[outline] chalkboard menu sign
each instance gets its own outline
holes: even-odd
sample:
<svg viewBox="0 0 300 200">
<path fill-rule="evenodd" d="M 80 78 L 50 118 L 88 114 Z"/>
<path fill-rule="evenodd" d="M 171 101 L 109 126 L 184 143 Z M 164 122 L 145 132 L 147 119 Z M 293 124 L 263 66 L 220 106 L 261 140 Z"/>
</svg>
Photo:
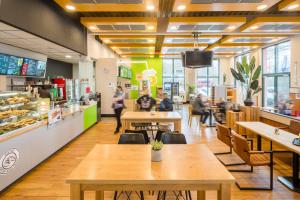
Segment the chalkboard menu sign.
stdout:
<svg viewBox="0 0 300 200">
<path fill-rule="evenodd" d="M 5 54 L 0 54 L 0 74 L 2 75 L 6 75 L 7 71 L 7 65 L 9 58 L 9 56 Z"/>
<path fill-rule="evenodd" d="M 7 67 L 7 75 L 15 75 L 19 76 L 21 71 L 21 69 L 23 62 L 23 58 L 18 57 L 14 56 L 9 56 Z"/>
</svg>

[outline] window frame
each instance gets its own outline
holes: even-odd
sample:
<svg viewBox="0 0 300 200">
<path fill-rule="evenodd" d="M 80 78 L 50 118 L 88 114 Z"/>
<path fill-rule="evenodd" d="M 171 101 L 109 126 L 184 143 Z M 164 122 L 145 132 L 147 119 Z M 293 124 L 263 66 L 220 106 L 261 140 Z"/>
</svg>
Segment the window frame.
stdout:
<svg viewBox="0 0 300 200">
<path fill-rule="evenodd" d="M 278 70 L 278 58 L 279 54 L 278 51 L 278 47 L 280 44 L 289 42 L 290 44 L 290 40 L 286 40 L 278 43 L 267 46 L 263 48 L 262 48 L 261 52 L 262 56 L 262 95 L 261 102 L 263 107 L 267 106 L 265 104 L 265 77 L 274 77 L 274 107 L 275 105 L 275 108 L 278 103 L 278 79 L 279 77 L 288 76 L 289 78 L 289 87 L 291 87 L 291 79 L 290 74 L 291 76 L 291 72 L 292 71 L 286 72 L 277 72 Z M 274 55 L 275 63 L 275 72 L 271 73 L 264 73 L 264 50 L 271 47 L 275 47 L 275 57 Z M 291 53 L 290 51 L 290 55 L 291 57 Z M 291 66 L 290 66 L 290 70 L 291 70 Z M 291 65 L 291 63 L 289 64 Z"/>
<path fill-rule="evenodd" d="M 181 59 L 179 58 L 164 58 L 162 64 L 163 62 L 162 76 L 162 80 L 163 86 L 164 88 L 164 79 L 172 79 L 172 83 L 175 83 L 174 79 L 183 79 L 184 82 L 183 87 L 184 92 L 186 88 L 185 79 L 185 69 L 182 65 L 181 63 L 181 65 L 183 68 L 183 77 L 179 76 L 175 76 L 175 64 L 174 66 L 175 60 L 180 60 L 181 62 Z M 164 73 L 164 68 L 165 70 L 164 64 L 164 60 L 172 60 L 172 74 L 169 76 L 165 76 Z"/>
<path fill-rule="evenodd" d="M 218 62 L 217 68 L 218 70 L 218 76 L 209 76 L 209 67 L 205 67 L 206 69 L 206 76 L 198 76 L 198 70 L 200 69 L 197 69 L 196 74 L 196 80 L 197 82 L 196 87 L 197 85 L 196 89 L 198 92 L 198 79 L 206 79 L 206 80 L 208 84 L 209 83 L 209 79 L 213 78 L 217 78 L 218 80 L 218 84 L 220 84 L 220 60 L 219 58 L 216 58 L 212 60 L 217 60 Z M 208 96 L 209 94 L 209 89 L 210 87 L 207 83 L 207 93 L 206 95 Z"/>
</svg>

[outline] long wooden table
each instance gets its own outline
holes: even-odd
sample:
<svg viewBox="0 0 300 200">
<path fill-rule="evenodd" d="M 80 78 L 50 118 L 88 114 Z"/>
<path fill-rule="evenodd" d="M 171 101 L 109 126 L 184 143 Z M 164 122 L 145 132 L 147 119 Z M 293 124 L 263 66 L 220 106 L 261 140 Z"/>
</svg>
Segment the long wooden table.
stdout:
<svg viewBox="0 0 300 200">
<path fill-rule="evenodd" d="M 218 190 L 218 200 L 231 200 L 231 186 L 235 179 L 221 163 L 216 158 L 206 145 L 201 144 L 183 145 L 164 145 L 163 150 L 163 158 L 161 162 L 151 162 L 151 145 L 132 145 L 100 144 L 95 146 L 82 162 L 71 173 L 66 182 L 70 184 L 71 200 L 80 200 L 84 199 L 84 191 L 96 191 L 96 200 L 104 200 L 104 191 L 150 191 L 148 190 L 159 191 L 188 190 L 197 191 L 197 200 L 205 200 L 205 190 Z"/>
<path fill-rule="evenodd" d="M 283 184 L 292 190 L 298 192 L 300 192 L 299 179 L 299 161 L 300 147 L 298 146 L 293 145 L 292 142 L 297 137 L 296 135 L 289 132 L 283 130 L 279 130 L 279 135 L 275 134 L 275 131 L 276 127 L 271 126 L 267 124 L 260 122 L 237 122 L 236 124 L 257 134 L 257 149 L 261 151 L 261 139 L 262 137 L 267 139 L 273 142 L 275 142 L 283 146 L 292 152 L 293 152 L 293 176 L 291 177 L 285 177 L 281 176 L 277 178 Z M 272 146 L 271 144 L 271 149 L 269 150 L 272 150 Z"/>
<path fill-rule="evenodd" d="M 178 131 L 181 132 L 181 119 L 182 119 L 181 115 L 177 112 L 137 112 L 127 111 L 121 116 L 122 124 L 122 129 L 123 133 L 126 129 L 130 129 L 130 125 L 131 123 L 142 122 L 146 122 L 169 123 L 174 123 L 174 131 Z"/>
</svg>

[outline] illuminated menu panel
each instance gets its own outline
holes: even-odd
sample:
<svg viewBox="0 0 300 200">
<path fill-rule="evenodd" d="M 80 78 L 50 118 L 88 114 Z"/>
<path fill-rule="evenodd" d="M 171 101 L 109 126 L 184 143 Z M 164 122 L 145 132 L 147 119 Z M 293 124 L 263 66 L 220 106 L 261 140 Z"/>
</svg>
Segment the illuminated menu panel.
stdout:
<svg viewBox="0 0 300 200">
<path fill-rule="evenodd" d="M 4 54 L 0 54 L 0 74 L 2 75 L 6 75 L 7 71 L 7 66 L 9 58 L 9 56 Z"/>
<path fill-rule="evenodd" d="M 8 62 L 7 65 L 7 73 L 5 74 L 10 75 L 15 75 L 19 76 L 21 72 L 21 68 L 23 64 L 23 58 L 18 57 L 14 56 L 9 56 Z"/>
</svg>

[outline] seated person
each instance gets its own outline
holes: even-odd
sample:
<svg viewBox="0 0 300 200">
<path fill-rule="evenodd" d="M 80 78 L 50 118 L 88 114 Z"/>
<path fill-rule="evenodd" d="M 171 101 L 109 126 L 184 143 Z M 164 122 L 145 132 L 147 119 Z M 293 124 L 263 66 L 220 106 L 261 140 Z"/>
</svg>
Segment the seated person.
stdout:
<svg viewBox="0 0 300 200">
<path fill-rule="evenodd" d="M 209 115 L 209 113 L 206 109 L 207 105 L 208 107 L 207 103 L 204 103 L 202 99 L 202 94 L 198 94 L 194 101 L 192 105 L 192 113 L 195 115 L 200 115 L 200 121 L 204 126 L 205 124 L 205 123 Z"/>
<path fill-rule="evenodd" d="M 166 93 L 163 94 L 163 99 L 160 104 L 159 110 L 162 111 L 173 111 L 173 104 L 172 99 L 171 101 L 168 97 L 168 94 Z"/>
<path fill-rule="evenodd" d="M 156 106 L 156 100 L 153 98 L 149 96 L 151 95 L 147 94 L 144 94 L 144 95 L 137 99 L 137 103 L 139 106 L 141 111 L 151 111 L 152 108 L 155 104 Z"/>
<path fill-rule="evenodd" d="M 220 109 L 215 112 L 214 113 L 214 117 L 218 123 L 223 124 L 225 122 L 226 118 L 226 103 L 224 99 L 222 97 L 217 104 L 216 102 L 216 106 Z"/>
</svg>

